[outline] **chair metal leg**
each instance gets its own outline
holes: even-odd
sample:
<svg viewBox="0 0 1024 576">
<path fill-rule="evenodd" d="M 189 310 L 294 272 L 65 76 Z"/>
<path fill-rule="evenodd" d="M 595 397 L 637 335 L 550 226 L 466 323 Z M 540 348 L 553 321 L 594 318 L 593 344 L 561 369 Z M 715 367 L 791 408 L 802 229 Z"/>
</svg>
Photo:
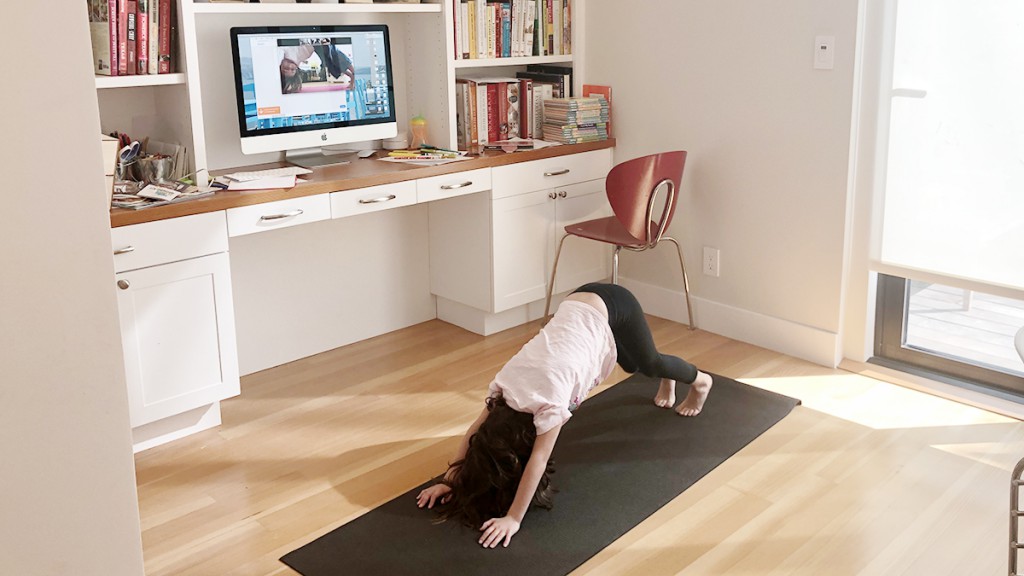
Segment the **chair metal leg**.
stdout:
<svg viewBox="0 0 1024 576">
<path fill-rule="evenodd" d="M 548 283 L 544 315 L 544 319 L 548 317 L 550 312 L 550 305 L 553 292 L 553 288 L 555 284 L 555 276 L 559 260 L 561 250 L 565 240 L 570 234 L 566 233 L 562 237 L 559 242 L 556 252 L 551 274 Z"/>
<path fill-rule="evenodd" d="M 664 240 L 670 241 L 676 246 L 682 272 L 684 292 L 688 315 L 689 329 L 692 330 L 696 329 L 690 298 L 688 279 L 685 267 L 682 250 L 680 245 L 674 238 L 665 236 L 661 238 Z"/>
<path fill-rule="evenodd" d="M 612 284 L 618 284 L 618 278 L 619 256 L 622 246 L 616 245 L 613 252 L 612 267 Z"/>
</svg>

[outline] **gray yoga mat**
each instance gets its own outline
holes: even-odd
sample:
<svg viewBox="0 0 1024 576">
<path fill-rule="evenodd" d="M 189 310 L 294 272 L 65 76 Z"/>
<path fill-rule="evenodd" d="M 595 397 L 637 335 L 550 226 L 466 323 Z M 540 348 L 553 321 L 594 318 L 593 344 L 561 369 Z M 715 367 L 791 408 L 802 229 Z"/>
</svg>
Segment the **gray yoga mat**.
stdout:
<svg viewBox="0 0 1024 576">
<path fill-rule="evenodd" d="M 531 508 L 508 548 L 485 549 L 477 544 L 478 532 L 453 522 L 433 524 L 434 512 L 416 507 L 415 496 L 428 482 L 392 500 L 281 558 L 283 562 L 304 576 L 501 575 L 555 576 L 569 573 L 667 503 L 788 414 L 800 401 L 717 376 L 701 415 L 689 419 L 653 405 L 658 380 L 635 375 L 584 402 L 562 430 L 553 454 L 555 471 L 552 482 L 557 489 L 552 510 Z M 676 396 L 683 398 L 688 388 L 680 383 Z M 424 470 L 425 478 L 441 470 Z"/>
</svg>

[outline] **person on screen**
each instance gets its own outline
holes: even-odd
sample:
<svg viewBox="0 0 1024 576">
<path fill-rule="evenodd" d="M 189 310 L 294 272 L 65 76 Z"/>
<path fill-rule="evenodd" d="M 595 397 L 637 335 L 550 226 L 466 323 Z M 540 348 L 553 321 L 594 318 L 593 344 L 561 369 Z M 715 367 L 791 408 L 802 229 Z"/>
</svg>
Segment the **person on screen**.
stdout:
<svg viewBox="0 0 1024 576">
<path fill-rule="evenodd" d="M 699 415 L 712 386 L 712 377 L 681 358 L 658 352 L 639 302 L 626 288 L 612 284 L 588 283 L 565 298 L 548 324 L 505 365 L 491 382 L 485 408 L 466 432 L 451 463 L 440 481 L 418 493 L 417 506 L 431 508 L 437 505 L 441 520 L 456 519 L 480 530 L 479 544 L 490 549 L 501 543 L 506 547 L 517 532 L 530 504 L 550 509 L 552 500 L 550 456 L 561 428 L 592 389 L 611 373 L 616 363 L 627 372 L 662 378 L 653 403 L 660 408 L 672 408 L 675 403 L 675 383 L 679 381 L 690 384 L 686 397 L 674 410 L 680 415 L 690 417 Z"/>
<path fill-rule="evenodd" d="M 346 55 L 331 44 L 329 39 L 322 39 L 315 42 L 304 41 L 295 46 L 287 46 L 282 49 L 283 54 L 280 66 L 281 85 L 283 94 L 301 93 L 303 85 L 303 73 L 299 66 L 316 53 L 325 69 L 335 78 L 348 77 L 350 84 L 354 79 L 354 68 L 352 62 Z"/>
</svg>

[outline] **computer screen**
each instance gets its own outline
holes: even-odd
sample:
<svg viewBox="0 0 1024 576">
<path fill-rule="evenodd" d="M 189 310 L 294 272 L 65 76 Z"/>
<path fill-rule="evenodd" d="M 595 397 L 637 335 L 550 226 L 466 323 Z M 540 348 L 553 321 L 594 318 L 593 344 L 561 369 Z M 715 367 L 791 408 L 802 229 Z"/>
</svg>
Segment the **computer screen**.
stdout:
<svg viewBox="0 0 1024 576">
<path fill-rule="evenodd" d="M 314 147 L 391 137 L 397 133 L 388 29 L 383 25 L 312 25 L 279 27 L 236 27 L 230 29 L 242 151 L 246 154 Z"/>
</svg>

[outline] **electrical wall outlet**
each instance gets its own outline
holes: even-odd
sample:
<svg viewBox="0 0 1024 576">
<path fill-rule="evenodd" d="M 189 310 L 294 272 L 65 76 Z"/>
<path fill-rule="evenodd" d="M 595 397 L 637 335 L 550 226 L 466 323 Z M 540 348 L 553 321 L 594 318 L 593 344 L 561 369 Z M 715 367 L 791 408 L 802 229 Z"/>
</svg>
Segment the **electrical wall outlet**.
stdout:
<svg viewBox="0 0 1024 576">
<path fill-rule="evenodd" d="M 714 277 L 718 277 L 720 273 L 720 253 L 719 249 L 710 247 L 703 247 L 703 262 L 702 269 L 704 274 Z"/>
</svg>

